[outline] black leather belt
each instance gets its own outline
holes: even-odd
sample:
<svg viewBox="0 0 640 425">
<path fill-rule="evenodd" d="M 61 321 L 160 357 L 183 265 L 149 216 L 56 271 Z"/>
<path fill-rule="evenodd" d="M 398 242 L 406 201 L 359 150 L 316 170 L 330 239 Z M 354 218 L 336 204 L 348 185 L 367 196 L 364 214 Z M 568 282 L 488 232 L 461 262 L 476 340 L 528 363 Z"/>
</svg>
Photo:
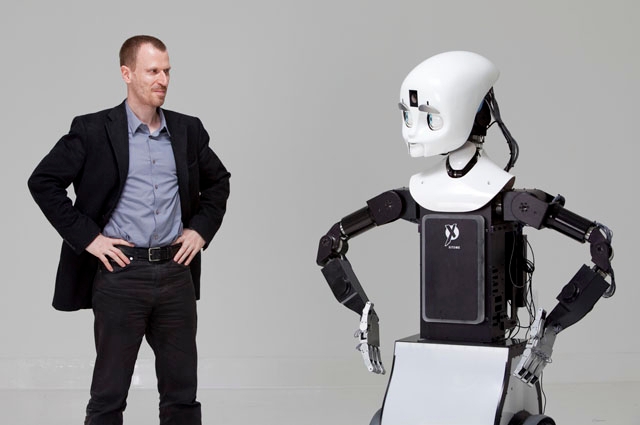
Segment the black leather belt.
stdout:
<svg viewBox="0 0 640 425">
<path fill-rule="evenodd" d="M 163 247 L 153 247 L 149 248 L 131 247 L 120 245 L 116 246 L 129 258 L 146 260 L 150 262 L 157 262 L 171 260 L 181 247 L 181 244 L 172 245 Z"/>
</svg>

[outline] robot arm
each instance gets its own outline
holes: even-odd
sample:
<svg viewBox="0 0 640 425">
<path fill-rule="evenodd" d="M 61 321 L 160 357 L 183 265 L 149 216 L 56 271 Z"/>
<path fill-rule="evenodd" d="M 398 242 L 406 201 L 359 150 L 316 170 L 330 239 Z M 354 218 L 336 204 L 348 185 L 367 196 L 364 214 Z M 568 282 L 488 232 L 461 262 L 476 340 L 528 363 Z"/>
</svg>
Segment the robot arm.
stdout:
<svg viewBox="0 0 640 425">
<path fill-rule="evenodd" d="M 329 231 L 320 239 L 316 263 L 322 267 L 322 272 L 337 300 L 351 310 L 361 316 L 360 325 L 355 335 L 359 340 L 357 348 L 361 353 L 368 370 L 375 373 L 385 373 L 381 360 L 379 349 L 379 338 L 378 317 L 373 307 L 345 255 L 348 249 L 348 240 L 376 226 L 392 222 L 407 214 L 406 202 L 402 190 L 396 191 L 392 190 L 381 194 L 367 202 L 367 206 L 345 217 L 339 222 L 333 225 Z"/>
<path fill-rule="evenodd" d="M 362 355 L 365 365 L 370 372 L 384 374 L 385 372 L 381 359 L 379 345 L 379 320 L 373 308 L 373 304 L 369 301 L 356 276 L 348 260 L 343 257 L 330 259 L 322 269 L 322 272 L 337 300 L 351 310 L 361 315 L 360 324 L 354 335 L 359 341 L 356 348 Z"/>
<path fill-rule="evenodd" d="M 539 379 L 543 369 L 551 360 L 552 348 L 557 334 L 582 319 L 601 297 L 609 298 L 615 291 L 615 279 L 611 262 L 613 251 L 611 246 L 612 232 L 604 225 L 588 220 L 564 209 L 564 198 L 559 195 L 554 198 L 542 191 L 513 191 L 505 194 L 504 203 L 505 218 L 515 220 L 538 229 L 546 227 L 551 228 L 582 243 L 589 242 L 593 266 L 583 265 L 569 283 L 564 286 L 557 298 L 559 302 L 549 315 L 543 308 L 537 311 L 525 351 L 514 373 L 527 384 L 534 385 Z M 605 277 L 610 277 L 611 283 L 606 282 Z"/>
</svg>

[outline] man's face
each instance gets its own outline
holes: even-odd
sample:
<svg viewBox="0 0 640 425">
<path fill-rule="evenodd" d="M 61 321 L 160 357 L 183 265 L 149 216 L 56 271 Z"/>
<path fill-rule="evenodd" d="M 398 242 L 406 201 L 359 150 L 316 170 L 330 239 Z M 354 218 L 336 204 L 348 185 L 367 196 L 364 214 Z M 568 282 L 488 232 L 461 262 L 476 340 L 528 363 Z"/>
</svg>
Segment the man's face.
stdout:
<svg viewBox="0 0 640 425">
<path fill-rule="evenodd" d="M 140 106 L 159 107 L 163 105 L 168 87 L 170 77 L 169 73 L 170 67 L 168 52 L 158 50 L 150 44 L 144 44 L 138 50 L 135 67 L 131 68 L 124 66 L 121 67 L 122 77 L 128 87 L 128 96 L 129 102 Z"/>
</svg>

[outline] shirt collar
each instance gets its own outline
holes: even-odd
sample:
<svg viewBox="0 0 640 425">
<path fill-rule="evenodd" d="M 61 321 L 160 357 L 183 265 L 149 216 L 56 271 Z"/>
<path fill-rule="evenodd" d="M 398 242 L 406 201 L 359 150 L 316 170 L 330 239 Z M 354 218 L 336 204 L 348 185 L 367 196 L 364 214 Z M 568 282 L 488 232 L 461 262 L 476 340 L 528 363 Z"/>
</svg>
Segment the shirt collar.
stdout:
<svg viewBox="0 0 640 425">
<path fill-rule="evenodd" d="M 125 106 L 127 115 L 128 127 L 130 134 L 135 134 L 141 125 L 147 125 L 142 123 L 131 109 L 127 101 L 125 101 Z M 165 131 L 170 135 L 166 122 L 164 114 L 161 108 L 157 108 L 161 124 L 156 134 L 159 134 Z"/>
</svg>

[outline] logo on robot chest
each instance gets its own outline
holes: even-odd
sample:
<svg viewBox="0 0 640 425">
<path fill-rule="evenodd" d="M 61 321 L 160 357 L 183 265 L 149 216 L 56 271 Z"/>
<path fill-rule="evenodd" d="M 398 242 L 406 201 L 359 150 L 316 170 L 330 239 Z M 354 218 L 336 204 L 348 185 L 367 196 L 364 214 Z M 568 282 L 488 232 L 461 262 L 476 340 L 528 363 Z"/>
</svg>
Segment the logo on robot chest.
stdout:
<svg viewBox="0 0 640 425">
<path fill-rule="evenodd" d="M 445 224 L 445 235 L 446 239 L 444 245 L 446 248 L 457 250 L 461 249 L 460 245 L 455 245 L 457 244 L 452 245 L 452 242 L 458 239 L 460 235 L 460 231 L 456 223 L 451 224 Z"/>
</svg>

